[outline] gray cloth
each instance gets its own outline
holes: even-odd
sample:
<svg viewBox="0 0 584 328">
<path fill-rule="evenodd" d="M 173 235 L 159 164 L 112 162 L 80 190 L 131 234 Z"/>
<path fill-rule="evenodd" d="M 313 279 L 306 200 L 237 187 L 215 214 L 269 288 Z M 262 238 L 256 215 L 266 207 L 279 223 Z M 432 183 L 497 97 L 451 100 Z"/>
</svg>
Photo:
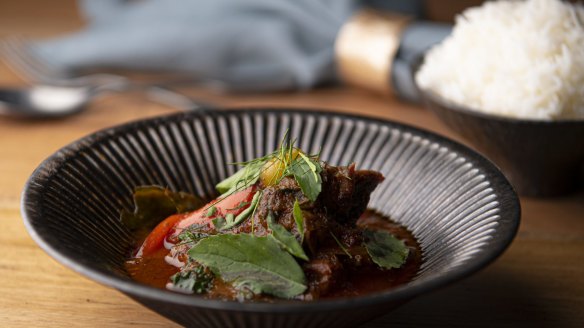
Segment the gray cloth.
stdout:
<svg viewBox="0 0 584 328">
<path fill-rule="evenodd" d="M 92 68 L 120 68 L 176 71 L 194 74 L 197 78 L 223 81 L 233 90 L 278 90 L 292 88 L 306 89 L 334 77 L 333 56 L 333 45 L 338 30 L 355 9 L 353 0 L 219 0 L 198 1 L 194 0 L 156 0 L 134 1 L 106 0 L 87 0 L 80 3 L 83 11 L 90 21 L 89 25 L 80 32 L 58 39 L 37 43 L 35 48 L 41 58 L 61 69 L 76 71 Z"/>
<path fill-rule="evenodd" d="M 82 31 L 64 37 L 35 43 L 33 47 L 40 57 L 57 68 L 69 72 L 77 72 L 90 69 L 111 68 L 176 71 L 189 74 L 201 80 L 220 81 L 233 91 L 269 91 L 291 89 L 307 89 L 335 79 L 334 56 L 334 41 L 341 26 L 362 3 L 351 0 L 206 0 L 146 0 L 138 1 L 116 0 L 85 0 L 80 2 L 80 6 L 89 23 Z M 400 55 L 414 56 L 411 51 L 418 51 L 415 38 L 428 39 L 418 33 L 410 33 L 409 46 L 400 51 Z M 407 94 L 407 83 L 400 83 L 403 69 L 394 70 L 400 72 L 399 77 L 394 77 L 394 84 Z M 404 7 L 404 1 L 387 1 L 388 9 Z M 418 5 L 410 2 L 408 11 L 415 11 Z M 395 62 L 404 67 L 401 58 Z"/>
</svg>

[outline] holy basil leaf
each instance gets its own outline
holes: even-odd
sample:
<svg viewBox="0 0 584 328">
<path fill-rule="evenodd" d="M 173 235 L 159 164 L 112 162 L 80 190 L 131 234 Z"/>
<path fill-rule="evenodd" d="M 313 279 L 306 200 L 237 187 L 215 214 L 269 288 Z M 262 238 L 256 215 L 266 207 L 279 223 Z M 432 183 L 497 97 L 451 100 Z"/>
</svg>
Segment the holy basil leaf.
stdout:
<svg viewBox="0 0 584 328">
<path fill-rule="evenodd" d="M 150 229 L 164 219 L 173 214 L 187 212 L 196 210 L 205 204 L 200 198 L 190 194 L 182 192 L 175 193 L 165 188 L 157 186 L 140 186 L 135 188 L 133 196 L 134 202 L 134 208 L 133 212 L 122 210 L 121 215 L 121 220 L 129 229 L 137 229 L 139 228 Z"/>
<path fill-rule="evenodd" d="M 289 171 L 294 177 L 301 189 L 304 195 L 310 200 L 314 202 L 320 193 L 322 188 L 322 179 L 320 175 L 322 168 L 318 162 L 305 156 L 301 156 L 294 161 L 288 168 Z"/>
<path fill-rule="evenodd" d="M 170 277 L 170 282 L 172 285 L 171 290 L 192 294 L 193 293 L 201 294 L 207 292 L 212 287 L 212 283 L 214 278 L 213 274 L 200 265 L 196 265 L 193 269 L 184 269 Z"/>
<path fill-rule="evenodd" d="M 309 260 L 302 247 L 296 239 L 292 233 L 291 233 L 283 226 L 275 222 L 271 212 L 267 217 L 268 228 L 273 232 L 268 236 L 278 242 L 287 252 L 296 257 L 307 261 Z"/>
<path fill-rule="evenodd" d="M 293 215 L 295 222 L 297 230 L 300 236 L 300 242 L 302 243 L 304 239 L 305 228 L 304 227 L 304 219 L 302 211 L 297 200 L 295 200 L 293 207 Z"/>
<path fill-rule="evenodd" d="M 242 302 L 248 300 L 253 299 L 254 295 L 260 294 L 262 293 L 261 284 L 255 281 L 241 280 L 231 282 L 236 292 L 236 299 Z"/>
<path fill-rule="evenodd" d="M 363 234 L 365 239 L 365 245 L 368 252 L 374 262 L 381 267 L 386 269 L 399 268 L 406 262 L 409 252 L 409 250 L 403 241 L 396 238 L 390 233 L 382 230 L 364 230 Z"/>
<path fill-rule="evenodd" d="M 256 183 L 259 178 L 260 172 L 264 164 L 264 161 L 256 161 L 248 164 L 244 167 L 231 176 L 220 182 L 216 185 L 216 189 L 220 194 L 231 193 L 237 190 L 241 190 L 251 186 Z"/>
<path fill-rule="evenodd" d="M 300 294 L 306 290 L 306 279 L 300 266 L 292 256 L 281 249 L 277 242 L 267 237 L 258 237 L 247 234 L 221 234 L 206 238 L 190 249 L 188 253 L 191 259 L 209 268 L 217 275 L 221 277 L 224 281 L 231 282 L 236 286 L 246 286 L 256 293 L 263 293 L 283 298 L 291 298 Z"/>
</svg>

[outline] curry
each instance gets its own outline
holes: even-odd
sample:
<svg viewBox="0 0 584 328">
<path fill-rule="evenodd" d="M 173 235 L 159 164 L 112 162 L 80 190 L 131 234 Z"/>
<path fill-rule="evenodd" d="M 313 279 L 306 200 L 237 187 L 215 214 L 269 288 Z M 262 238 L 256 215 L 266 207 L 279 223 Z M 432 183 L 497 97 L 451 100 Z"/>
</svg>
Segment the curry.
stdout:
<svg viewBox="0 0 584 328">
<path fill-rule="evenodd" d="M 219 183 L 216 188 L 220 196 L 207 203 L 195 196 L 154 186 L 137 188 L 134 195 L 135 207 L 134 212 L 122 211 L 122 219 L 135 233 L 139 242 L 132 251 L 126 264 L 127 273 L 137 282 L 182 293 L 194 294 L 213 299 L 245 301 L 268 301 L 279 298 L 306 301 L 356 296 L 388 290 L 414 279 L 422 261 L 420 245 L 406 228 L 367 208 L 371 193 L 385 179 L 381 173 L 369 170 L 357 170 L 355 164 L 344 166 L 333 166 L 320 160 L 320 156 L 307 154 L 290 143 L 282 142 L 278 150 L 263 157 L 239 164 L 243 167 L 232 176 Z"/>
</svg>

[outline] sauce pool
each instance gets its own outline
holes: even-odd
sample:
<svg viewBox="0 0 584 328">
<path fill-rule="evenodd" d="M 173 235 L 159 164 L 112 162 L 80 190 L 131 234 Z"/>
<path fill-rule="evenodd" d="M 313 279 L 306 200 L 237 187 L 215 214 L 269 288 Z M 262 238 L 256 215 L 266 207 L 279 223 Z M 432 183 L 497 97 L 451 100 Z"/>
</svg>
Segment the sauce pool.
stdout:
<svg viewBox="0 0 584 328">
<path fill-rule="evenodd" d="M 422 263 L 422 249 L 412 233 L 403 226 L 375 212 L 367 210 L 362 215 L 357 222 L 358 227 L 373 230 L 383 230 L 391 233 L 398 239 L 403 240 L 405 244 L 410 250 L 408 258 L 404 265 L 398 269 L 385 270 L 376 266 L 354 267 L 344 267 L 344 278 L 341 284 L 318 299 L 330 299 L 360 296 L 385 291 L 407 283 L 415 277 Z M 178 267 L 168 264 L 165 258 L 169 253 L 169 249 L 162 248 L 148 256 L 137 258 L 131 257 L 125 263 L 125 267 L 128 274 L 135 281 L 157 288 L 166 289 L 169 277 L 178 272 Z M 232 299 L 233 293 L 229 290 L 231 286 L 220 279 L 215 279 L 213 288 L 208 294 L 200 295 L 206 298 Z M 262 296 L 255 299 L 267 301 L 274 299 L 269 296 Z"/>
</svg>

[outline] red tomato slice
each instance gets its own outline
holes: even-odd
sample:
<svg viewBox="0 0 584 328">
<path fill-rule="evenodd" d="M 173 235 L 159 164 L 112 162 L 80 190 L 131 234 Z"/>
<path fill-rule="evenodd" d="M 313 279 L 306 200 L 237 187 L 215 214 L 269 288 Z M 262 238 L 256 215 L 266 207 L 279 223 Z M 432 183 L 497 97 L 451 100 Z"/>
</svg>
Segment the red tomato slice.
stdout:
<svg viewBox="0 0 584 328">
<path fill-rule="evenodd" d="M 187 214 L 176 214 L 167 218 L 158 224 L 150 233 L 144 241 L 137 254 L 137 258 L 138 257 L 151 254 L 162 247 L 165 239 L 169 231 L 179 222 L 184 219 Z"/>
<path fill-rule="evenodd" d="M 255 192 L 255 185 L 244 190 L 232 194 L 224 198 L 217 198 L 203 207 L 204 211 L 196 211 L 191 213 L 183 220 L 176 224 L 174 234 L 178 234 L 193 224 L 207 224 L 211 225 L 213 219 L 230 213 L 236 216 L 239 214 L 249 206 Z M 206 216 L 208 209 L 213 206 L 216 208 L 215 213 L 210 216 Z M 242 203 L 246 205 L 242 206 L 241 207 Z"/>
<path fill-rule="evenodd" d="M 230 213 L 236 216 L 246 209 L 250 204 L 256 189 L 254 185 L 244 190 L 232 194 L 224 198 L 217 198 L 201 208 L 190 213 L 178 214 L 173 215 L 167 218 L 157 225 L 146 238 L 136 256 L 146 256 L 152 254 L 163 246 L 165 239 L 176 240 L 176 237 L 185 229 L 194 224 L 207 224 L 212 225 L 212 220 L 217 217 Z M 213 205 L 216 208 L 215 213 L 211 216 L 206 215 L 208 211 Z"/>
</svg>

